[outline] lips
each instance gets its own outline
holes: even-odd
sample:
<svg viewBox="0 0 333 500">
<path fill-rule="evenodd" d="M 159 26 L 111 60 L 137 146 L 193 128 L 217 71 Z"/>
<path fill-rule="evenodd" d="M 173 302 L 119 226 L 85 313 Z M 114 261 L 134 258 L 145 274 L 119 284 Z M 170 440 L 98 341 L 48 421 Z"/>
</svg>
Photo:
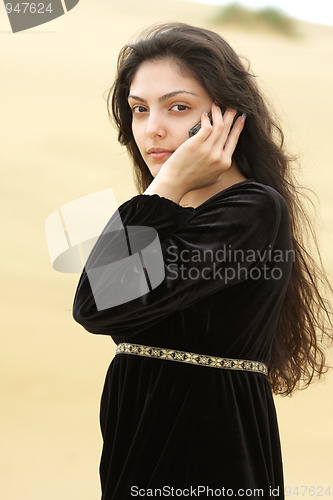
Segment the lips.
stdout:
<svg viewBox="0 0 333 500">
<path fill-rule="evenodd" d="M 149 154 L 152 158 L 157 159 L 165 159 L 173 153 L 175 151 L 162 148 L 154 147 L 152 147 L 147 150 L 147 154 Z"/>
</svg>

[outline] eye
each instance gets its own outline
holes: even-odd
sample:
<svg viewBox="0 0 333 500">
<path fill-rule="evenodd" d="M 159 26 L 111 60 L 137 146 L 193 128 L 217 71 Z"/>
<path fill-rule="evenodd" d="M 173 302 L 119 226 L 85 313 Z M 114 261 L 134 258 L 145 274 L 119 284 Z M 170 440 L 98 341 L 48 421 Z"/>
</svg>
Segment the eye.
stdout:
<svg viewBox="0 0 333 500">
<path fill-rule="evenodd" d="M 186 110 L 190 108 L 189 107 L 185 105 L 184 105 L 176 104 L 178 105 L 174 105 L 171 109 L 176 111 L 181 112 Z M 174 108 L 179 108 L 177 109 Z"/>
<path fill-rule="evenodd" d="M 132 113 L 139 114 L 143 113 L 147 111 L 147 108 L 143 107 L 145 106 L 140 105 L 136 105 L 131 108 L 132 109 Z"/>
</svg>

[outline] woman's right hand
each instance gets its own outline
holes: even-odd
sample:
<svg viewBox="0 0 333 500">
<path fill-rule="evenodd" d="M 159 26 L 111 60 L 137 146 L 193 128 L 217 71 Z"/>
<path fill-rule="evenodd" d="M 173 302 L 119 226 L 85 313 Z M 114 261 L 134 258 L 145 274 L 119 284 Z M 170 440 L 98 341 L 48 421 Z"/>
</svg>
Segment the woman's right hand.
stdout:
<svg viewBox="0 0 333 500">
<path fill-rule="evenodd" d="M 211 126 L 207 111 L 201 115 L 201 127 L 198 133 L 184 142 L 162 166 L 159 172 L 145 192 L 145 194 L 157 194 L 168 198 L 178 203 L 184 195 L 190 191 L 214 184 L 220 180 L 223 172 L 229 169 L 232 163 L 232 157 L 240 135 L 243 129 L 245 120 L 243 116 L 239 117 L 231 128 L 237 110 L 227 109 L 223 116 L 220 107 L 213 103 L 211 109 L 213 124 Z"/>
</svg>

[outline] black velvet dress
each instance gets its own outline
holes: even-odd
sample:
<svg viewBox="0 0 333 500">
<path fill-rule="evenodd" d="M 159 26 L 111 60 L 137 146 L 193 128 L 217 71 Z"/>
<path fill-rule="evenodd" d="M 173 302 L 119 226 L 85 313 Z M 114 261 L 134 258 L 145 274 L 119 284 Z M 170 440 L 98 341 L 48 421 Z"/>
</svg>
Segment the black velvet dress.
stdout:
<svg viewBox="0 0 333 500">
<path fill-rule="evenodd" d="M 156 229 L 161 244 L 166 277 L 155 289 L 126 303 L 98 311 L 85 268 L 80 278 L 74 301 L 73 316 L 89 332 L 111 336 L 116 344 L 127 342 L 222 357 L 269 362 L 278 319 L 289 280 L 293 257 L 289 213 L 284 199 L 272 187 L 247 179 L 216 194 L 196 208 L 182 207 L 159 195 L 137 195 L 118 208 L 124 226 L 148 226 Z M 125 500 L 137 496 L 148 497 L 179 496 L 197 496 L 207 498 L 236 495 L 241 496 L 243 489 L 265 499 L 284 498 L 283 474 L 278 426 L 270 385 L 266 374 L 192 365 L 180 362 L 136 356 L 124 353 L 115 355 L 108 370 L 101 403 L 101 425 L 104 443 L 100 469 L 103 500 Z M 89 257 L 90 262 L 100 262 L 112 253 L 112 242 L 102 241 L 107 225 Z"/>
</svg>

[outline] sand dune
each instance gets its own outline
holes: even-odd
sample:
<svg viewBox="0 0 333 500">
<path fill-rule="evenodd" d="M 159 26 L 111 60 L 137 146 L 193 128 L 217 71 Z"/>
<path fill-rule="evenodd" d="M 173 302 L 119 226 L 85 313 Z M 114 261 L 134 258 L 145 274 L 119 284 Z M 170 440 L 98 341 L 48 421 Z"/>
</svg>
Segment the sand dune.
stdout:
<svg viewBox="0 0 333 500">
<path fill-rule="evenodd" d="M 0 482 L 1 499 L 10 500 L 90 500 L 99 498 L 98 466 L 101 443 L 98 425 L 98 405 L 106 369 L 114 353 L 114 346 L 110 339 L 89 334 L 72 320 L 71 307 L 78 276 L 58 273 L 52 269 L 46 247 L 44 223 L 47 216 L 63 204 L 90 193 L 112 187 L 119 204 L 136 194 L 127 155 L 117 143 L 115 133 L 108 121 L 103 94 L 112 82 L 117 54 L 121 46 L 135 33 L 152 22 L 178 20 L 219 30 L 239 53 L 250 59 L 254 70 L 280 117 L 292 150 L 302 155 L 300 177 L 319 196 L 318 227 L 327 269 L 332 274 L 333 216 L 331 138 L 333 71 L 333 28 L 302 23 L 298 26 L 303 36 L 294 40 L 275 35 L 219 28 L 207 22 L 215 7 L 172 0 L 167 2 L 135 1 L 104 2 L 82 2 L 68 14 L 33 30 L 12 34 L 6 16 L 1 17 L 0 27 L 2 139 L 1 143 L 2 257 L 2 313 L 1 384 L 2 388 Z M 286 484 L 294 487 L 298 485 L 329 486 L 333 467 L 333 436 L 331 428 L 333 378 L 330 372 L 325 382 L 315 384 L 305 392 L 299 392 L 291 399 L 276 398 L 285 464 Z"/>
</svg>

